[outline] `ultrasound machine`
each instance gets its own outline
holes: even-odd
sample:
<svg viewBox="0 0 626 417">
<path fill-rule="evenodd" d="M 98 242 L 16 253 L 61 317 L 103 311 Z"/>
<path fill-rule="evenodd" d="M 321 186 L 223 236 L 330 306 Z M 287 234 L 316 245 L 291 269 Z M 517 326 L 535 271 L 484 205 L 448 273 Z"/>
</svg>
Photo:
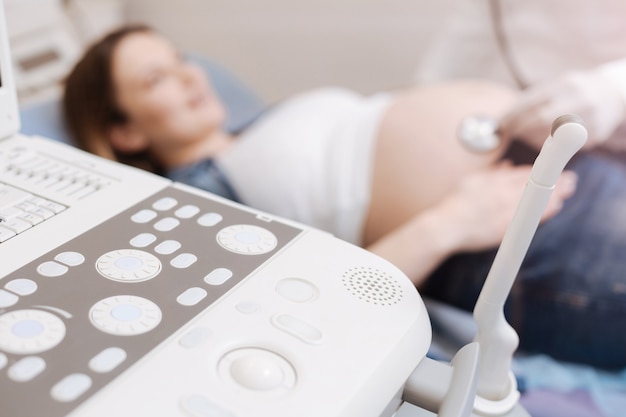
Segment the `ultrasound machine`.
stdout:
<svg viewBox="0 0 626 417">
<path fill-rule="evenodd" d="M 476 341 L 462 348 L 449 364 L 426 357 L 432 338 L 429 318 L 422 299 L 408 278 L 389 262 L 322 231 L 234 203 L 218 196 L 86 153 L 53 140 L 19 134 L 20 122 L 4 14 L 0 0 L 0 414 L 4 417 L 128 417 L 151 416 L 186 417 L 372 417 L 401 415 L 404 405 L 411 405 L 411 415 L 438 415 L 444 417 L 527 415 L 518 404 L 519 395 L 509 365 L 518 337 L 503 318 L 502 306 L 557 176 L 586 138 L 584 127 L 574 116 L 558 120 L 537 161 L 518 212 L 503 242 L 475 312 L 480 329 Z"/>
</svg>

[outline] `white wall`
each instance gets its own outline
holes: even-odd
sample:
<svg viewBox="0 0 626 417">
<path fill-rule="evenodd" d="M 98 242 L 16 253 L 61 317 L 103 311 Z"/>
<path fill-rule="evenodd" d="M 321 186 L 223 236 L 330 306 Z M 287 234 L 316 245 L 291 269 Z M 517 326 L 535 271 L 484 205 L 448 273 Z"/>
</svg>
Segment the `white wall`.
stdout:
<svg viewBox="0 0 626 417">
<path fill-rule="evenodd" d="M 327 85 L 340 85 L 365 93 L 369 93 L 410 84 L 412 73 L 434 30 L 441 24 L 445 9 L 451 6 L 452 0 L 125 0 L 128 20 L 148 22 L 169 36 L 183 48 L 207 55 L 229 68 L 244 79 L 267 100 L 275 100 L 308 88 Z"/>
</svg>

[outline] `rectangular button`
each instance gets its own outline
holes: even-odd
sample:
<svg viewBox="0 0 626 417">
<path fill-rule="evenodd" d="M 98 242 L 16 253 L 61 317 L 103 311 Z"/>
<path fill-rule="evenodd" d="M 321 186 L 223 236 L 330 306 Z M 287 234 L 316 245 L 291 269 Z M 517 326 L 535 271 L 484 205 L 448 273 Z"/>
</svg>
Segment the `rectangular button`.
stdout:
<svg viewBox="0 0 626 417">
<path fill-rule="evenodd" d="M 11 206 L 14 206 L 26 200 L 31 197 L 31 194 L 16 188 L 6 185 L 0 184 L 0 208 Z"/>
<path fill-rule="evenodd" d="M 0 242 L 3 242 L 17 235 L 16 234 L 14 231 L 0 226 Z"/>
</svg>

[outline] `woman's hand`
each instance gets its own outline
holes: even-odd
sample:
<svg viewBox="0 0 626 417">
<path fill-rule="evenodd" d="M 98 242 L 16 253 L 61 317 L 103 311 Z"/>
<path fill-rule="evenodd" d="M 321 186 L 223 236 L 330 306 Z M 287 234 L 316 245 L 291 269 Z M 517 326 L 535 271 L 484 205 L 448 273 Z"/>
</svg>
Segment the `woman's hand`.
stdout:
<svg viewBox="0 0 626 417">
<path fill-rule="evenodd" d="M 489 169 L 470 175 L 460 182 L 456 189 L 439 203 L 417 214 L 406 223 L 370 245 L 368 249 L 393 263 L 403 271 L 412 281 L 418 287 L 438 265 L 451 255 L 458 252 L 478 251 L 495 247 L 500 244 L 517 208 L 531 171 L 531 166 L 514 167 L 507 163 L 503 163 Z M 542 221 L 551 217 L 561 209 L 564 201 L 574 193 L 576 186 L 576 175 L 572 172 L 567 171 L 562 173 L 542 217 Z"/>
<path fill-rule="evenodd" d="M 439 216 L 447 217 L 447 223 L 451 228 L 446 231 L 454 240 L 454 247 L 459 251 L 477 251 L 497 246 L 501 241 L 518 205 L 531 171 L 532 166 L 520 166 L 514 167 L 507 163 L 503 163 L 488 170 L 474 174 L 461 181 L 457 189 L 440 203 L 437 210 Z M 570 171 L 564 171 L 559 179 L 542 217 L 542 221 L 551 217 L 560 211 L 565 200 L 574 194 L 576 186 L 576 175 Z"/>
<path fill-rule="evenodd" d="M 589 136 L 585 147 L 590 148 L 606 142 L 626 119 L 626 105 L 620 85 L 625 83 L 623 74 L 626 69 L 626 60 L 586 71 L 570 72 L 556 79 L 533 86 L 521 93 L 519 100 L 502 118 L 499 123 L 499 129 L 503 137 L 510 139 L 520 139 L 539 150 L 543 144 L 554 120 L 563 114 L 576 114 L 582 118 L 585 123 Z M 618 72 L 618 76 L 613 76 L 613 72 Z"/>
</svg>

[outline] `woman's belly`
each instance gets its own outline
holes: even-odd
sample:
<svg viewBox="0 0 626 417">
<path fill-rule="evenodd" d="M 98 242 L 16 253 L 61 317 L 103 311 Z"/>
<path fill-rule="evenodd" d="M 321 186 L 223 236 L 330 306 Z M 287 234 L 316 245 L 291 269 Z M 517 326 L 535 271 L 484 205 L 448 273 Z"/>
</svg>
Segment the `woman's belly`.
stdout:
<svg viewBox="0 0 626 417">
<path fill-rule="evenodd" d="M 421 86 L 399 94 L 394 102 L 388 109 L 381 123 L 376 145 L 370 207 L 365 224 L 363 244 L 367 245 L 405 222 L 419 212 L 435 204 L 451 191 L 464 176 L 493 164 L 502 154 L 507 144 L 503 143 L 493 152 L 478 154 L 469 151 L 457 140 L 457 129 L 461 120 L 470 115 L 499 117 L 515 99 L 515 93 L 507 88 L 482 81 L 459 81 L 438 85 Z"/>
</svg>

